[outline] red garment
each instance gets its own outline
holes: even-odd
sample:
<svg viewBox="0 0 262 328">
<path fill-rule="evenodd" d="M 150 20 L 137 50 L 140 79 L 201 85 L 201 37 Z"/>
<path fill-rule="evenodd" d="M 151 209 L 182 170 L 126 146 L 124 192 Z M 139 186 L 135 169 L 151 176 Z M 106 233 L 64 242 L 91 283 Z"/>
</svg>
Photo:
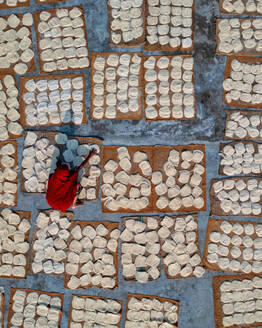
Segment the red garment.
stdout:
<svg viewBox="0 0 262 328">
<path fill-rule="evenodd" d="M 77 191 L 77 187 L 78 171 L 70 171 L 66 164 L 62 164 L 57 167 L 55 171 L 50 177 L 48 182 L 48 186 L 46 195 L 46 199 L 49 205 L 54 209 L 60 210 L 64 212 L 71 206 L 74 200 Z"/>
</svg>

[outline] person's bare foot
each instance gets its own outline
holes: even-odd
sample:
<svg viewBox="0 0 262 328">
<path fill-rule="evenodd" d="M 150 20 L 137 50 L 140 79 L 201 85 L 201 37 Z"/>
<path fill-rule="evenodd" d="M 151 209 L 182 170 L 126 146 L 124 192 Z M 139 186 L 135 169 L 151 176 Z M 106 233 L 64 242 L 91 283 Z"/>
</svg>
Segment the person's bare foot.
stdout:
<svg viewBox="0 0 262 328">
<path fill-rule="evenodd" d="M 83 205 L 84 203 L 84 202 L 78 199 L 75 199 L 77 200 L 73 203 L 72 208 L 73 209 L 74 209 Z"/>
</svg>

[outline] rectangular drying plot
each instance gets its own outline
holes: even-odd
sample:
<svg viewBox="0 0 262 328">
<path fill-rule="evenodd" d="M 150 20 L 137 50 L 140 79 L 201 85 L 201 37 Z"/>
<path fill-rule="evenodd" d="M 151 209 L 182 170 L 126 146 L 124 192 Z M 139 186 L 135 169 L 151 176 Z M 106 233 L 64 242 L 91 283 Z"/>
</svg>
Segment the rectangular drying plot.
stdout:
<svg viewBox="0 0 262 328">
<path fill-rule="evenodd" d="M 220 12 L 223 14 L 237 15 L 254 16 L 258 16 L 262 15 L 262 4 L 261 0 L 253 0 L 255 1 L 244 0 L 238 1 L 240 0 L 219 0 L 220 8 Z"/>
<path fill-rule="evenodd" d="M 70 170 L 80 165 L 93 148 L 97 150 L 97 154 L 92 157 L 89 161 L 89 166 L 86 166 L 79 172 L 81 189 L 78 197 L 83 200 L 93 200 L 98 199 L 99 185 L 99 181 L 101 173 L 102 139 L 87 137 L 67 137 L 67 135 L 62 133 L 48 132 L 36 132 L 28 131 L 25 136 L 23 153 L 21 167 L 22 165 L 21 188 L 23 192 L 35 193 L 36 192 L 43 193 L 46 191 L 49 175 L 53 173 L 56 167 L 57 160 L 60 155 L 60 152 L 62 152 L 64 162 L 68 163 Z"/>
<path fill-rule="evenodd" d="M 42 327 L 47 326 L 48 322 L 52 321 L 55 327 L 61 328 L 60 327 L 62 316 L 63 299 L 63 295 L 58 293 L 51 293 L 37 290 L 29 289 L 17 289 L 11 288 L 10 295 L 10 303 L 8 315 L 8 319 L 7 328 L 15 326 L 22 328 L 31 327 Z"/>
<path fill-rule="evenodd" d="M 246 175 L 250 174 L 255 175 L 262 175 L 262 145 L 258 143 L 249 141 L 237 141 L 233 142 L 224 144 L 220 143 L 220 156 L 221 156 L 219 168 L 219 174 L 228 176 L 241 175 Z"/>
<path fill-rule="evenodd" d="M 179 302 L 174 300 L 160 297 L 156 296 L 137 294 L 128 294 L 126 309 L 125 328 L 131 328 L 140 324 L 147 323 L 149 327 L 154 322 L 156 322 L 156 327 L 161 327 L 161 326 L 173 328 L 178 328 Z"/>
<path fill-rule="evenodd" d="M 204 211 L 206 208 L 206 164 L 205 145 L 186 145 L 184 146 L 157 146 L 155 149 L 155 153 L 152 178 L 154 194 L 154 207 L 157 211 L 164 212 L 183 212 Z"/>
<path fill-rule="evenodd" d="M 102 53 L 93 53 L 91 63 L 91 119 L 127 119 L 138 120 L 142 119 L 142 95 L 143 91 L 142 80 L 142 67 L 141 63 L 142 59 L 141 53 Z"/>
<path fill-rule="evenodd" d="M 118 238 L 120 233 L 119 228 L 119 224 L 115 222 L 97 222 L 75 221 L 71 229 L 68 243 L 69 247 L 67 255 L 67 260 L 65 270 L 65 288 L 71 289 L 88 288 L 95 286 L 106 289 L 113 289 L 118 287 Z"/>
<path fill-rule="evenodd" d="M 1 254 L 0 277 L 4 278 L 8 278 L 25 279 L 27 275 L 29 266 L 29 261 L 28 257 L 30 244 L 29 243 L 29 236 L 31 225 L 30 221 L 31 219 L 31 212 L 13 211 L 8 208 L 6 208 L 1 211 L 2 233 L 0 239 L 2 247 Z"/>
<path fill-rule="evenodd" d="M 44 210 L 38 211 L 38 213 L 32 239 L 32 245 L 30 259 L 30 272 L 34 274 L 43 273 L 54 275 L 64 275 L 65 270 L 65 266 L 68 248 L 68 242 L 70 234 L 70 229 L 74 216 L 73 212 L 67 212 L 63 213 L 56 210 Z"/>
<path fill-rule="evenodd" d="M 258 177 L 231 177 L 233 178 L 219 179 L 215 179 L 211 180 L 210 194 L 211 208 L 211 214 L 219 216 L 233 216 L 260 217 L 262 210 L 261 192 L 262 188 L 262 178 Z"/>
<path fill-rule="evenodd" d="M 143 76 L 144 82 L 144 88 L 145 116 L 148 121 L 169 120 L 181 120 L 194 119 L 196 116 L 196 106 L 194 80 L 194 61 L 192 55 L 181 55 L 179 56 L 154 56 L 144 57 L 143 62 L 143 66 L 144 72 Z"/>
<path fill-rule="evenodd" d="M 152 51 L 193 51 L 194 27 L 193 29 L 194 23 L 193 19 L 194 13 L 194 0 L 188 0 L 181 1 L 171 0 L 164 0 L 160 1 L 152 0 L 146 0 L 146 39 L 145 50 Z"/>
<path fill-rule="evenodd" d="M 106 325 L 120 328 L 120 322 L 122 313 L 123 303 L 122 301 L 99 297 L 94 296 L 72 295 L 70 307 L 69 320 L 69 324 L 71 328 L 81 326 L 81 328 L 83 323 L 84 326 L 96 327 L 102 325 Z"/>
<path fill-rule="evenodd" d="M 7 73 L 9 74 L 0 74 L 0 95 L 1 111 L 0 120 L 1 124 L 0 133 L 0 140 L 3 141 L 20 137 L 22 134 L 23 129 L 20 123 L 20 114 L 18 110 L 19 109 L 18 92 L 16 79 L 14 74 Z"/>
<path fill-rule="evenodd" d="M 216 24 L 217 46 L 217 53 L 225 55 L 249 55 L 251 56 L 260 55 L 262 51 L 262 19 L 251 19 L 247 18 L 245 19 L 234 18 L 230 19 L 217 19 Z"/>
<path fill-rule="evenodd" d="M 239 57 L 232 56 L 227 58 L 224 76 L 223 89 L 223 102 L 229 106 L 242 107 L 249 107 L 258 109 L 262 109 L 262 59 L 257 57 Z"/>
<path fill-rule="evenodd" d="M 36 27 L 36 33 L 38 49 L 38 54 L 40 66 L 40 72 L 43 73 L 59 72 L 68 70 L 81 69 L 86 69 L 89 65 L 89 57 L 87 39 L 86 26 L 83 7 L 71 7 L 69 8 L 61 8 L 48 10 L 34 13 L 34 23 Z"/>
<path fill-rule="evenodd" d="M 262 302 L 261 298 L 262 292 L 262 279 L 261 275 L 249 275 L 228 275 L 216 277 L 213 278 L 213 291 L 214 307 L 216 328 L 222 328 L 245 327 L 249 328 L 254 327 L 261 327 L 262 321 Z"/>
<path fill-rule="evenodd" d="M 145 283 L 149 281 L 153 281 L 159 279 L 161 274 L 160 251 L 160 245 L 158 233 L 159 227 L 159 217 L 131 217 L 129 218 L 124 218 L 122 226 L 122 232 L 120 236 L 121 242 L 121 255 L 122 273 L 125 281 Z"/>
<path fill-rule="evenodd" d="M 145 44 L 145 5 L 146 1 L 140 0 L 133 0 L 129 1 L 121 0 L 108 0 L 107 3 L 108 20 L 109 42 L 110 45 L 124 47 L 134 47 Z"/>
<path fill-rule="evenodd" d="M 253 273 L 257 274 L 262 272 L 261 253 L 262 245 L 261 241 L 262 231 L 262 225 L 258 223 L 244 221 L 218 220 L 210 217 L 208 224 L 204 254 L 204 263 L 207 269 L 232 273 Z"/>
<path fill-rule="evenodd" d="M 127 213 L 134 212 L 152 212 L 154 206 L 153 203 L 153 188 L 151 180 L 154 154 L 154 147 L 150 146 L 133 146 L 129 147 L 117 146 L 105 146 L 103 156 L 102 191 L 102 208 L 103 212 L 123 212 Z"/>
<path fill-rule="evenodd" d="M 22 74 L 35 71 L 34 58 L 34 54 L 32 42 L 32 27 L 33 21 L 31 12 L 25 14 L 13 14 L 9 16 L 2 16 L 0 20 L 0 28 L 2 35 L 0 42 L 1 51 L 0 54 L 0 66 L 1 72 L 6 71 L 10 72 L 11 70 L 17 74 Z"/>
<path fill-rule="evenodd" d="M 5 141 L 0 143 L 0 171 L 3 177 L 3 181 L 1 183 L 0 206 L 17 206 L 17 201 L 18 177 L 17 179 L 18 171 L 17 146 L 17 141 Z"/>
<path fill-rule="evenodd" d="M 262 116 L 261 112 L 257 111 L 231 111 L 227 110 L 226 113 L 225 139 L 237 139 L 241 140 L 244 139 L 260 141 L 262 140 Z"/>
<path fill-rule="evenodd" d="M 5 9 L 10 9 L 22 7 L 31 5 L 30 4 L 30 0 L 2 0 L 1 5 L 1 6 L 0 10 Z"/>
<path fill-rule="evenodd" d="M 166 216 L 160 220 L 160 228 L 158 231 L 161 247 L 161 256 L 163 259 L 164 270 L 168 279 L 173 279 L 190 278 L 194 277 L 198 278 L 202 277 L 205 272 L 203 265 L 199 247 L 198 230 L 198 223 L 196 215 L 188 215 L 186 216 L 171 216 L 173 217 Z"/>
<path fill-rule="evenodd" d="M 21 122 L 23 126 L 33 127 L 38 126 L 46 126 L 68 124 L 82 124 L 86 123 L 85 103 L 85 78 L 84 74 L 67 74 L 65 75 L 57 75 L 36 77 L 32 76 L 21 77 L 20 84 L 21 93 L 20 91 L 20 104 Z"/>
</svg>

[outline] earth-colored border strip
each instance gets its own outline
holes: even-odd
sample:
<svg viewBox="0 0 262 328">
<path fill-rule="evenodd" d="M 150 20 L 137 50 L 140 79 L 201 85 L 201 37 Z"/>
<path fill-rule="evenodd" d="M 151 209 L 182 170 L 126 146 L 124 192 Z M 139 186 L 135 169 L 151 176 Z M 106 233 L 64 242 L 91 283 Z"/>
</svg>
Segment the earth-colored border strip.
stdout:
<svg viewBox="0 0 262 328">
<path fill-rule="evenodd" d="M 91 80 L 90 113 L 90 119 L 93 120 L 141 120 L 143 117 L 143 73 L 142 64 L 143 60 L 141 52 L 134 53 L 126 52 L 118 52 L 120 53 L 112 52 L 93 52 L 91 58 Z M 139 87 L 138 85 L 139 93 L 139 110 L 136 112 L 131 112 L 129 109 L 128 113 L 122 113 L 118 110 L 115 118 L 111 119 L 107 118 L 103 115 L 103 119 L 96 119 L 93 115 L 94 107 L 95 109 L 94 102 L 94 96 L 95 98 L 94 89 L 94 84 L 93 77 L 95 69 L 94 68 L 94 64 L 96 57 L 100 56 L 107 59 L 110 54 L 116 54 L 119 56 L 123 54 L 129 54 L 132 58 L 136 54 L 141 58 L 140 69 L 138 76 L 139 82 Z M 105 90 L 106 90 L 106 84 L 104 79 L 103 85 Z M 104 104 L 102 107 L 106 110 L 106 104 L 104 99 Z M 104 73 L 108 67 L 107 63 L 103 71 Z M 103 97 L 106 98 L 107 91 L 104 92 Z M 118 76 L 117 82 L 120 77 Z"/>
</svg>

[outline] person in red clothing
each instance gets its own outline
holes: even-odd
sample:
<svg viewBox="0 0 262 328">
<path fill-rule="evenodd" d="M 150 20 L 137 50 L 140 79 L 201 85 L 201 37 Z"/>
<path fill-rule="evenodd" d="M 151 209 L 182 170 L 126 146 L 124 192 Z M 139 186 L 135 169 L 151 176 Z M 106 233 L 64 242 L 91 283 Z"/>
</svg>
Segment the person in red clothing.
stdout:
<svg viewBox="0 0 262 328">
<path fill-rule="evenodd" d="M 78 180 L 78 174 L 80 170 L 84 167 L 92 156 L 97 153 L 95 149 L 93 149 L 86 158 L 81 165 L 71 170 L 68 168 L 67 164 L 61 164 L 61 157 L 57 163 L 57 167 L 53 174 L 50 175 L 46 194 L 46 199 L 49 205 L 53 208 L 64 212 L 71 206 L 75 208 L 84 204 L 78 198 L 77 192 L 79 185 L 77 182 Z"/>
</svg>

